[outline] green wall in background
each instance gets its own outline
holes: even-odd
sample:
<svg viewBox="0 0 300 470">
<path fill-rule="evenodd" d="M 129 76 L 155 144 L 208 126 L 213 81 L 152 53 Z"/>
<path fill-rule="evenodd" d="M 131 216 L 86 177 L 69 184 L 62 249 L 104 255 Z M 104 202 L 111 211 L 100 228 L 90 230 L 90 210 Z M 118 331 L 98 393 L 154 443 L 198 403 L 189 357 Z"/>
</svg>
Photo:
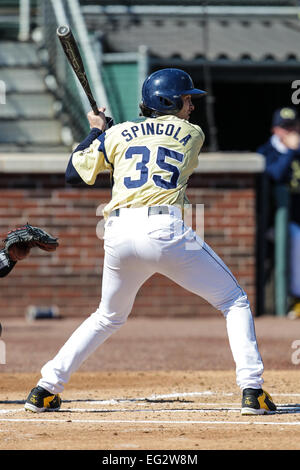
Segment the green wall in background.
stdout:
<svg viewBox="0 0 300 470">
<path fill-rule="evenodd" d="M 125 63 L 121 63 L 103 64 L 101 69 L 102 77 L 111 109 L 116 123 L 118 123 L 129 120 L 136 120 L 139 115 L 139 111 L 140 93 L 138 81 L 138 62 L 127 62 Z"/>
</svg>

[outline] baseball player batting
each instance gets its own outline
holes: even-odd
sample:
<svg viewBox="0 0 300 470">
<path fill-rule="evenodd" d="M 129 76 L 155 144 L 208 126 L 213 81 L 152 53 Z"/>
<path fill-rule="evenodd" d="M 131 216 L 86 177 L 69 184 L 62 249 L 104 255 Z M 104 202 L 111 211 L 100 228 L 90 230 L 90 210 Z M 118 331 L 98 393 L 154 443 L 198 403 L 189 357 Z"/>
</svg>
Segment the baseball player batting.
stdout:
<svg viewBox="0 0 300 470">
<path fill-rule="evenodd" d="M 132 309 L 137 292 L 144 282 L 155 273 L 160 273 L 184 288 L 202 297 L 223 313 L 226 320 L 229 343 L 236 366 L 236 381 L 242 392 L 242 402 L 241 413 L 258 415 L 275 412 L 276 407 L 268 393 L 262 389 L 263 362 L 258 349 L 253 319 L 247 295 L 226 265 L 204 241 L 184 222 L 183 215 L 188 179 L 198 164 L 199 154 L 205 137 L 200 127 L 188 121 L 194 108 L 193 99 L 202 97 L 206 92 L 195 88 L 191 78 L 184 70 L 169 68 L 154 72 L 143 83 L 141 108 L 143 119 L 132 122 L 125 122 L 106 129 L 105 108 L 100 108 L 99 116 L 91 112 L 87 115 L 91 129 L 90 133 L 72 154 L 66 172 L 66 181 L 75 184 L 83 181 L 92 186 L 102 170 L 111 171 L 113 184 L 111 201 L 104 208 L 105 226 L 104 245 L 105 253 L 102 282 L 102 295 L 99 308 L 84 321 L 71 336 L 55 357 L 42 367 L 41 378 L 29 394 L 24 408 L 33 412 L 58 411 L 61 405 L 60 395 L 72 374 L 104 341 L 124 324 Z"/>
</svg>

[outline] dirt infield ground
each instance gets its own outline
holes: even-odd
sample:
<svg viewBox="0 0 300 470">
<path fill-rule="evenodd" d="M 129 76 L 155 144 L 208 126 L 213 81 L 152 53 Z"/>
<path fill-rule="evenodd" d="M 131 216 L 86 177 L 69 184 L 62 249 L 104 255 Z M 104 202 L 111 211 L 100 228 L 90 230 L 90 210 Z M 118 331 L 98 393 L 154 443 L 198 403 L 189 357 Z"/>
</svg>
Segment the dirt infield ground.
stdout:
<svg viewBox="0 0 300 470">
<path fill-rule="evenodd" d="M 278 406 L 278 411 L 273 415 L 257 417 L 244 417 L 240 415 L 240 392 L 235 383 L 234 366 L 228 344 L 223 317 L 194 319 L 149 319 L 133 318 L 90 357 L 73 376 L 62 395 L 63 405 L 60 412 L 37 415 L 23 411 L 24 400 L 38 379 L 41 366 L 50 359 L 82 319 L 42 320 L 30 324 L 24 319 L 1 319 L 4 328 L 2 338 L 6 346 L 6 364 L 0 366 L 0 450 L 64 450 L 86 449 L 131 451 L 140 450 L 228 450 L 233 449 L 300 450 L 300 353 L 293 346 L 297 343 L 300 350 L 300 321 L 273 317 L 256 318 L 256 331 L 265 366 L 265 387 L 272 395 Z"/>
</svg>

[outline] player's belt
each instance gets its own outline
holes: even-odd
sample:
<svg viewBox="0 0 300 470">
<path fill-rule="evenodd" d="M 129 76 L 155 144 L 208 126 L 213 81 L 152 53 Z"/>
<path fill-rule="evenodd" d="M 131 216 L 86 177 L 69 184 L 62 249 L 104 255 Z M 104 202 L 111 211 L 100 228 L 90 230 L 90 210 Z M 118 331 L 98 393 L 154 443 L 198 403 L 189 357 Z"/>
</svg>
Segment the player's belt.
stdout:
<svg viewBox="0 0 300 470">
<path fill-rule="evenodd" d="M 148 207 L 148 216 L 152 215 L 163 214 L 169 214 L 169 208 L 166 206 L 152 206 Z M 110 214 L 110 216 L 113 216 L 118 217 L 120 214 L 121 209 L 114 209 Z"/>
</svg>

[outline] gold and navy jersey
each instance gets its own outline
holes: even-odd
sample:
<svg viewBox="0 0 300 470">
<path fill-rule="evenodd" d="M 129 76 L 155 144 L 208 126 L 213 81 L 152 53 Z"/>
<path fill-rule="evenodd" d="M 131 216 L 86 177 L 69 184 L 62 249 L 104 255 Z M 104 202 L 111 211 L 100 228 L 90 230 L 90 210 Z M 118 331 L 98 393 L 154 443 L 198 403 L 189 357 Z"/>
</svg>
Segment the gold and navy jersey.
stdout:
<svg viewBox="0 0 300 470">
<path fill-rule="evenodd" d="M 92 141 L 88 147 L 74 152 L 72 158 L 72 164 L 81 178 L 86 184 L 93 185 L 100 172 L 104 170 L 111 170 L 113 183 L 112 192 L 112 198 L 103 212 L 106 218 L 112 210 L 123 207 L 161 205 L 166 204 L 183 207 L 186 200 L 185 192 L 189 177 L 198 164 L 198 157 L 204 141 L 204 135 L 200 127 L 172 115 L 165 115 L 160 117 L 146 119 L 139 122 L 125 122 L 112 127 Z"/>
</svg>

